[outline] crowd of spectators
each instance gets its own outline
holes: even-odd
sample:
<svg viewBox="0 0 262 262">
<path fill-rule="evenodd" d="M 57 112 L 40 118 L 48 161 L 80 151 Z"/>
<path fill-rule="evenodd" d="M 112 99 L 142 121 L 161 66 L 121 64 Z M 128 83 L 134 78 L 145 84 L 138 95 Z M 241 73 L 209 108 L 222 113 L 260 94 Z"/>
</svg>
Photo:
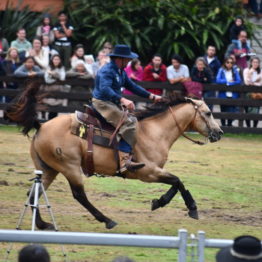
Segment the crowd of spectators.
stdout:
<svg viewBox="0 0 262 262">
<path fill-rule="evenodd" d="M 50 91 L 69 91 L 69 87 L 55 84 L 57 80 L 63 80 L 67 77 L 82 78 L 84 79 L 95 78 L 100 68 L 110 61 L 110 57 L 106 55 L 111 52 L 113 48 L 112 44 L 108 42 L 104 43 L 103 47 L 95 57 L 93 54 L 85 54 L 85 50 L 83 44 L 77 44 L 73 49 L 71 40 L 74 33 L 74 29 L 70 22 L 65 12 L 59 12 L 56 23 L 52 25 L 51 18 L 48 14 L 44 14 L 41 25 L 37 26 L 35 38 L 31 42 L 26 39 L 26 31 L 23 27 L 17 30 L 17 38 L 9 44 L 2 34 L 2 30 L 0 28 L 0 52 L 1 56 L 0 71 L 0 75 L 6 75 L 13 74 L 18 77 L 26 77 L 43 76 L 48 85 L 43 86 L 43 90 Z M 126 67 L 125 71 L 130 78 L 136 81 L 142 81 L 163 82 L 168 81 L 172 84 L 180 83 L 184 85 L 186 91 L 186 95 L 196 98 L 206 98 L 219 97 L 229 99 L 233 99 L 238 97 L 238 93 L 230 92 L 222 92 L 208 91 L 203 93 L 203 84 L 214 83 L 231 86 L 243 83 L 247 85 L 262 85 L 262 78 L 260 68 L 260 61 L 254 54 L 247 36 L 246 28 L 242 17 L 237 17 L 230 29 L 230 44 L 225 53 L 224 60 L 220 61 L 216 55 L 216 47 L 212 45 L 208 46 L 205 54 L 201 57 L 196 58 L 194 65 L 190 71 L 188 66 L 183 63 L 183 58 L 178 54 L 174 54 L 170 60 L 171 65 L 167 66 L 163 63 L 161 54 L 156 54 L 152 57 L 151 62 L 143 68 L 139 59 L 135 59 Z M 46 99 L 46 103 L 50 105 L 57 105 L 61 104 L 66 105 L 66 101 L 59 99 Z M 221 106 L 221 112 L 235 112 L 239 109 L 233 106 Z M 0 87 L 17 89 L 17 83 L 12 83 L 0 83 Z M 84 87 L 79 86 L 72 88 L 72 92 L 83 91 L 91 92 Z M 163 89 L 154 89 L 149 91 L 157 95 L 163 95 Z M 232 126 L 232 120 L 223 119 L 222 125 Z M 252 108 L 248 107 L 245 112 L 258 112 L 260 108 Z M 70 106 L 78 106 L 80 103 L 70 102 Z M 248 95 L 254 99 L 258 98 L 252 93 Z M 57 115 L 54 113 L 50 113 L 49 119 Z M 130 94 L 129 90 L 123 90 L 124 94 Z M 5 96 L 5 102 L 9 102 L 10 98 Z M 247 126 L 250 126 L 250 121 L 247 121 Z M 258 125 L 254 120 L 254 127 Z M 212 105 L 209 105 L 212 111 Z M 250 57 L 252 57 L 249 64 Z"/>
</svg>

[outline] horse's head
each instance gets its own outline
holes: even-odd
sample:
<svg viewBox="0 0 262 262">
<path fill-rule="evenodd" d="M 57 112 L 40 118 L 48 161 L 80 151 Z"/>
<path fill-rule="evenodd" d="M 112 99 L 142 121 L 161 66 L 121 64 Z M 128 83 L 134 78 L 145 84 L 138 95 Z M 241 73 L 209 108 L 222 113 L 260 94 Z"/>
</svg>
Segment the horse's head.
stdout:
<svg viewBox="0 0 262 262">
<path fill-rule="evenodd" d="M 190 126 L 190 128 L 198 132 L 209 139 L 210 142 L 215 142 L 219 140 L 223 134 L 223 132 L 216 121 L 215 120 L 209 108 L 205 103 L 204 101 L 187 98 L 187 102 L 191 103 L 195 110 L 195 116 Z"/>
</svg>

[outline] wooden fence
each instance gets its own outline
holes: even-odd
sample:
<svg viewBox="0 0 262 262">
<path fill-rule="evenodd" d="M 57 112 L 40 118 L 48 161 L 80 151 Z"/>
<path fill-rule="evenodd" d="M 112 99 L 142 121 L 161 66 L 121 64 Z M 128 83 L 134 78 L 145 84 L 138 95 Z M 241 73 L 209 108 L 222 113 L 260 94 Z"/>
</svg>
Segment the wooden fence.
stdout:
<svg viewBox="0 0 262 262">
<path fill-rule="evenodd" d="M 214 112 L 213 114 L 216 119 L 229 119 L 236 120 L 233 127 L 223 127 L 223 130 L 228 133 L 245 133 L 262 134 L 262 128 L 258 127 L 258 128 L 245 127 L 245 120 L 262 120 L 262 113 L 255 114 L 249 113 L 245 113 L 244 107 L 262 107 L 262 100 L 254 100 L 247 97 L 246 94 L 250 92 L 255 92 L 262 93 L 262 86 L 247 86 L 243 85 L 227 86 L 215 84 L 204 84 L 204 91 L 232 91 L 237 92 L 240 94 L 239 98 L 235 99 L 210 98 L 206 98 L 205 102 L 210 105 L 231 105 L 239 108 L 238 112 L 233 113 L 219 112 Z M 88 102 L 91 99 L 90 92 L 74 92 L 72 91 L 68 93 L 64 92 L 53 92 L 50 96 L 57 98 L 61 98 L 83 102 L 83 104 Z M 19 88 L 15 90 L 11 89 L 0 89 L 0 97 L 5 96 L 14 97 L 23 90 L 27 79 L 20 79 L 13 76 L 7 76 L 3 77 L 0 77 L 0 81 L 11 82 L 18 82 Z M 160 83 L 152 82 L 140 82 L 139 84 L 146 89 L 156 89 L 173 90 L 183 92 L 185 88 L 180 84 L 171 85 L 167 82 Z M 63 83 L 71 86 L 71 90 L 73 90 L 74 86 L 85 86 L 88 90 L 92 89 L 94 82 L 92 79 L 87 80 L 72 78 L 68 78 Z M 82 109 L 84 108 L 65 106 L 49 106 L 46 111 L 63 113 L 67 113 Z M 143 102 L 149 100 L 133 95 L 128 95 L 129 99 L 138 102 Z M 3 103 L 0 103 L 0 110 L 5 109 L 7 104 Z M 7 124 L 7 122 L 0 116 L 0 124 Z M 44 83 L 44 79 L 38 79 L 41 81 Z"/>
</svg>

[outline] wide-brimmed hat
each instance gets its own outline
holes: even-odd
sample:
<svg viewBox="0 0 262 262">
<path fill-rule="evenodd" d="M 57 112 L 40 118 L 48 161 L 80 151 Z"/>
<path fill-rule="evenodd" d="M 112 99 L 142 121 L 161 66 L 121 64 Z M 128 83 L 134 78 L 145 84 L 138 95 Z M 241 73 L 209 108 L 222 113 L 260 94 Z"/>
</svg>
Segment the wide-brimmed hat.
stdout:
<svg viewBox="0 0 262 262">
<path fill-rule="evenodd" d="M 262 248 L 261 243 L 259 239 L 255 237 L 246 235 L 248 236 L 243 236 L 237 237 L 234 241 L 233 245 L 222 249 L 217 253 L 216 257 L 216 261 L 219 262 L 242 262 L 247 261 L 258 262 L 262 262 Z"/>
<path fill-rule="evenodd" d="M 136 53 L 132 52 L 131 51 L 130 47 L 127 45 L 122 45 L 118 44 L 120 45 L 115 45 L 114 49 L 112 53 L 108 54 L 108 56 L 113 57 L 120 57 L 134 59 L 134 58 L 138 58 L 138 55 Z"/>
</svg>

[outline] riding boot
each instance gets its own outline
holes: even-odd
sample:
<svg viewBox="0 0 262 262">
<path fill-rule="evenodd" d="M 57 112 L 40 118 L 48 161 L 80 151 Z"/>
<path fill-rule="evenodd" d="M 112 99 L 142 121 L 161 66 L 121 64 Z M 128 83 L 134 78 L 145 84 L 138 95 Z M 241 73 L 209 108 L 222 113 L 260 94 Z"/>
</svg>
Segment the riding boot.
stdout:
<svg viewBox="0 0 262 262">
<path fill-rule="evenodd" d="M 138 163 L 131 161 L 131 155 L 128 153 L 120 151 L 117 152 L 119 152 L 120 168 L 120 172 L 123 173 L 128 172 L 126 171 L 134 172 L 136 170 L 141 168 L 145 166 L 145 164 L 143 163 Z"/>
</svg>

